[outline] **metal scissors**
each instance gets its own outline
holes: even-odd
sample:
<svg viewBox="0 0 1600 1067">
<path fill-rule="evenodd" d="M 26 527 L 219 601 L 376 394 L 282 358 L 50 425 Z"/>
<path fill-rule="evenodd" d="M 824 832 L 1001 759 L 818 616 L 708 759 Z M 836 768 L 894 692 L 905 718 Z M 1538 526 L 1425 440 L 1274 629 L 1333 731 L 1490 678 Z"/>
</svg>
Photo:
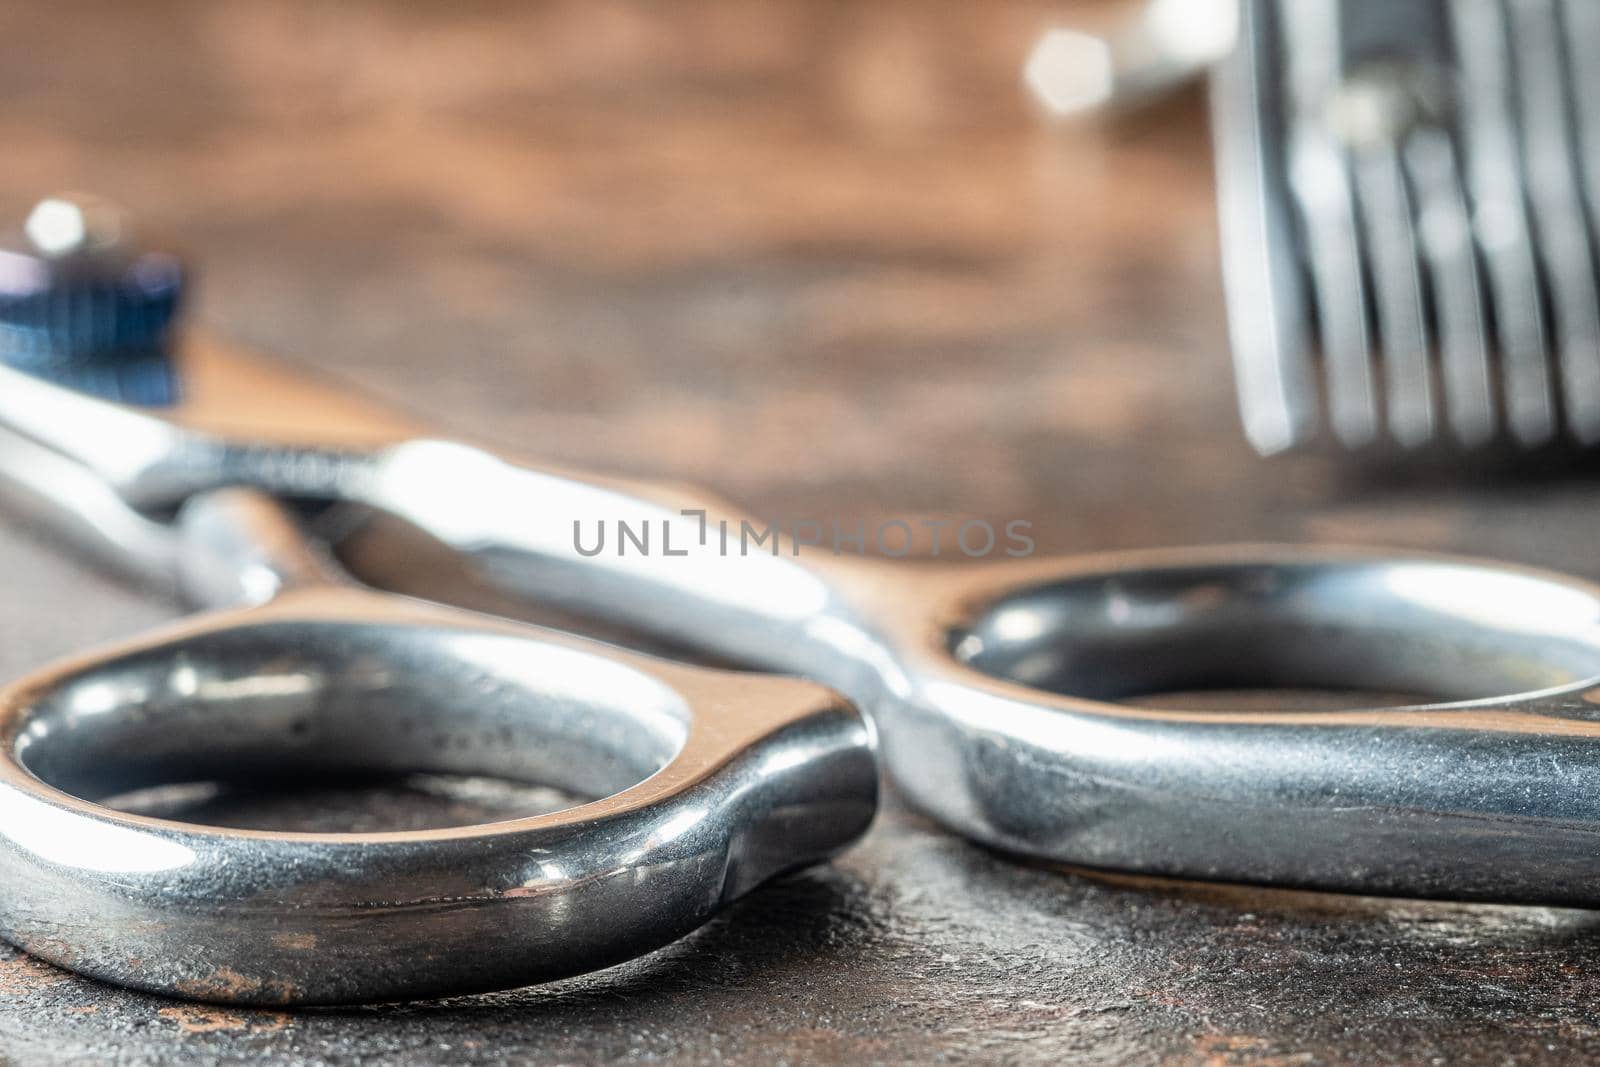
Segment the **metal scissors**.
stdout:
<svg viewBox="0 0 1600 1067">
<path fill-rule="evenodd" d="M 580 474 L 513 459 L 490 447 L 450 439 L 297 371 L 187 332 L 165 346 L 160 360 L 175 387 L 160 405 L 128 404 L 14 368 L 0 368 L 0 423 L 91 473 L 122 505 L 154 514 L 225 486 L 242 485 L 285 499 L 346 502 L 400 519 L 430 536 L 496 589 L 652 633 L 727 660 L 826 683 L 872 714 L 889 777 L 918 809 L 968 838 L 1027 857 L 1143 873 L 1388 894 L 1594 904 L 1600 785 L 1600 586 L 1560 575 L 1466 559 L 1365 549 L 1242 546 L 938 567 L 838 558 L 824 549 L 727 555 L 703 530 L 743 522 L 735 510 L 694 489 Z M 1418 694 L 1410 704 L 1330 710 L 1180 710 L 1130 705 L 1128 698 L 1153 691 L 1252 686 L 1307 687 Z M 674 552 L 579 551 L 572 523 L 597 517 L 658 530 Z"/>
<path fill-rule="evenodd" d="M 156 582 L 177 582 L 193 603 L 219 609 L 145 637 L 43 669 L 0 692 L 0 934 L 27 951 L 72 969 L 136 988 L 206 1000 L 286 1005 L 394 1000 L 508 988 L 606 966 L 671 942 L 773 875 L 824 860 L 864 834 L 876 810 L 878 779 L 870 724 L 836 693 L 797 679 L 710 670 L 656 659 L 524 624 L 360 588 L 346 580 L 275 500 L 240 486 L 194 494 L 167 523 L 138 515 L 86 469 L 6 431 L 0 431 L 3 498 L 105 558 Z M 376 833 L 267 832 L 205 826 L 129 813 L 98 802 L 145 788 L 182 782 L 422 771 L 482 775 L 549 785 L 591 800 L 558 812 L 469 826 Z"/>
</svg>

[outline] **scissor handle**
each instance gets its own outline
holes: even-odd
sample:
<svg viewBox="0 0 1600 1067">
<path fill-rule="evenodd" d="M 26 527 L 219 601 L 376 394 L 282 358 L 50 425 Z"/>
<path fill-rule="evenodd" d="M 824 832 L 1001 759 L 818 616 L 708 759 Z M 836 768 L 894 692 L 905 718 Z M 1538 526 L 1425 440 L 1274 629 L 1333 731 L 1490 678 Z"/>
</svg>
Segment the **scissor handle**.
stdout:
<svg viewBox="0 0 1600 1067">
<path fill-rule="evenodd" d="M 901 627 L 896 648 L 902 679 L 876 704 L 890 776 L 920 808 L 972 839 L 1041 859 L 1148 874 L 1382 894 L 1586 905 L 1600 904 L 1594 847 L 1600 818 L 1600 587 L 1561 575 L 1462 558 L 1364 549 L 1248 545 L 1223 548 L 1117 553 L 951 573 L 938 580 L 937 610 L 920 632 Z M 1344 690 L 1327 710 L 1297 710 L 1293 694 L 1215 697 L 1201 710 L 1129 702 L 1148 693 L 1220 689 Z"/>
<path fill-rule="evenodd" d="M 793 679 L 707 671 L 644 657 L 496 619 L 361 590 L 322 588 L 289 592 L 267 606 L 206 615 L 156 635 L 36 672 L 0 693 L 0 935 L 34 955 L 95 977 L 162 994 L 222 1002 L 291 1005 L 367 1002 L 503 989 L 607 966 L 675 940 L 766 879 L 834 855 L 864 833 L 875 812 L 877 779 L 871 726 L 831 690 Z M 258 777 L 288 771 L 298 775 L 424 772 L 495 776 L 550 785 L 594 799 L 552 814 L 436 830 L 381 833 L 290 833 L 218 828 L 128 814 L 98 801 L 156 784 Z"/>
<path fill-rule="evenodd" d="M 689 668 L 507 621 L 353 587 L 279 502 L 257 489 L 224 486 L 193 494 L 170 522 L 138 514 L 86 467 L 14 435 L 0 434 L 3 489 L 79 544 L 204 606 L 254 605 L 202 616 L 160 634 L 39 671 L 0 693 L 0 936 L 41 957 L 97 977 L 167 995 L 254 1004 L 337 1004 L 507 988 L 605 966 L 673 941 L 770 876 L 828 858 L 863 834 L 876 808 L 875 731 L 837 694 L 805 681 Z M 592 800 L 555 814 L 419 833 L 291 834 L 222 829 L 131 815 L 99 801 L 155 785 L 288 774 L 298 776 L 425 772 L 488 775 L 549 785 Z"/>
</svg>

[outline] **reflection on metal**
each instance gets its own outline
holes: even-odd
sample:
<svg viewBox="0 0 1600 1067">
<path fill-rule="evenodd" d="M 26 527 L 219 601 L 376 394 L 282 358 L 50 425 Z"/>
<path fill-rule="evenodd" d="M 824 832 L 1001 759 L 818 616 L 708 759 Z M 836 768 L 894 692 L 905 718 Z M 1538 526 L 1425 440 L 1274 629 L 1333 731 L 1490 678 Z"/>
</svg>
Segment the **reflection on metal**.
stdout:
<svg viewBox="0 0 1600 1067">
<path fill-rule="evenodd" d="M 1585 448 L 1600 443 L 1600 100 L 1590 57 L 1600 50 L 1600 5 L 1580 0 L 1228 0 L 1137 4 L 1108 32 L 1058 28 L 1042 36 L 1026 66 L 1026 81 L 1055 115 L 1102 109 L 1160 94 L 1210 68 L 1230 335 L 1245 431 L 1258 450 L 1267 455 L 1328 436 L 1344 447 L 1544 447 L 1560 440 Z"/>
<path fill-rule="evenodd" d="M 1600 24 L 1584 0 L 1245 0 L 1241 45 L 1215 76 L 1214 109 L 1230 320 L 1244 424 L 1257 449 L 1269 453 L 1316 439 L 1323 423 L 1341 445 L 1360 447 L 1388 441 L 1407 449 L 1447 442 L 1467 449 L 1502 442 L 1524 449 L 1562 438 L 1580 447 L 1600 443 L 1600 309 L 1596 206 L 1587 195 L 1600 164 L 1584 135 L 1600 105 L 1581 91 L 1585 58 L 1600 47 Z"/>
<path fill-rule="evenodd" d="M 871 726 L 837 695 L 805 681 L 716 672 L 663 662 L 549 631 L 359 589 L 346 583 L 271 499 L 246 488 L 214 489 L 188 498 L 171 526 L 137 514 L 87 468 L 8 431 L 0 431 L 0 481 L 7 501 L 26 500 L 31 515 L 139 576 L 182 587 L 197 604 L 232 606 L 141 640 L 44 669 L 0 692 L 0 934 L 32 953 L 95 977 L 163 994 L 242 1003 L 309 1004 L 390 1000 L 506 988 L 606 966 L 676 939 L 770 876 L 825 859 L 863 834 L 876 810 L 877 775 Z M 558 813 L 445 830 L 360 834 L 274 833 L 214 828 L 130 814 L 95 802 L 176 782 L 419 772 L 484 775 L 552 785 L 595 800 Z"/>
<path fill-rule="evenodd" d="M 178 554 L 190 588 L 228 600 L 323 579 L 287 538 L 221 536 L 193 512 L 220 486 L 241 483 L 280 497 L 340 502 L 399 515 L 455 556 L 461 571 L 505 593 L 654 634 L 715 657 L 825 682 L 871 711 L 889 774 L 915 805 L 958 833 L 1021 854 L 1132 871 L 1359 891 L 1597 904 L 1592 838 L 1600 825 L 1600 722 L 1584 696 L 1600 677 L 1600 588 L 1572 579 L 1473 562 L 1364 551 L 1259 546 L 933 568 L 835 557 L 825 549 L 741 556 L 686 537 L 687 555 L 582 553 L 570 537 L 574 520 L 740 516 L 692 488 L 584 476 L 529 464 L 466 442 L 447 442 L 316 380 L 190 336 L 171 354 L 184 386 L 179 403 L 154 409 L 111 403 L 0 367 L 0 421 L 102 486 L 21 478 L 27 496 L 70 512 L 183 507 L 199 537 Z M 113 680 L 131 694 L 170 692 L 173 648 L 184 650 L 186 700 L 138 699 L 188 724 L 199 744 L 168 757 L 252 764 L 280 741 L 310 760 L 455 765 L 618 789 L 673 759 L 668 717 L 640 711 L 698 687 L 681 667 L 584 650 L 588 668 L 563 669 L 533 647 L 568 640 L 491 623 L 340 590 L 288 594 L 263 616 L 203 623 L 89 669 L 67 666 L 11 690 L 9 715 L 29 725 L 17 755 L 47 783 L 136 786 L 102 779 L 127 761 L 90 759 L 74 738 L 136 755 L 136 721 L 113 713 L 65 719 L 78 683 Z M 583 919 L 565 947 L 545 938 L 556 911 L 497 923 L 499 942 L 494 981 L 528 978 L 532 946 L 567 969 L 596 965 L 609 932 L 637 948 L 641 893 L 683 892 L 703 904 L 719 878 L 734 892 L 779 867 L 848 841 L 869 815 L 868 726 L 831 703 L 829 730 L 785 729 L 782 749 L 730 764 L 746 776 L 704 809 L 765 820 L 730 854 L 700 816 L 628 822 L 615 850 L 555 857 L 573 892 L 549 889 L 550 838 L 489 856 L 482 827 L 440 853 L 376 845 L 355 865 L 333 840 L 250 836 L 249 900 L 275 923 L 277 894 L 324 903 L 454 901 L 438 924 L 481 935 L 475 915 L 509 907 L 488 886 L 506 854 L 541 857 L 507 885 Z M 1257 686 L 1353 690 L 1349 711 L 1175 710 L 1125 704 L 1150 692 Z M 715 752 L 742 751 L 785 705 L 776 679 L 715 677 L 717 687 L 748 685 L 748 699 L 719 698 Z M 301 976 L 292 997 L 342 999 L 358 993 L 338 961 L 358 935 L 334 922 L 325 959 L 269 957 Z M 364 971 L 409 992 L 462 979 L 445 951 L 435 972 Z M 671 790 L 717 779 L 711 764 L 670 765 L 638 788 Z M 530 748 L 483 738 L 481 715 L 504 715 L 507 729 L 567 739 Z M 710 848 L 646 866 L 624 862 L 666 827 L 675 848 Z M 58 883 L 27 867 L 17 880 L 47 879 L 28 905 L 59 926 Z M 448 705 L 468 737 L 460 746 L 429 739 Z M 757 802 L 762 769 L 806 799 Z M 282 582 L 228 582 L 238 567 L 198 565 L 215 553 Z M 396 915 L 377 943 L 397 947 L 417 934 Z M 549 698 L 586 716 L 517 715 Z M 215 683 L 262 674 L 274 678 L 263 690 Z M 613 910 L 604 931 L 593 931 L 592 899 Z M 123 429 L 140 447 L 116 449 L 106 427 Z M 801 686 L 795 699 L 814 712 L 823 693 Z M 13 764 L 13 788 L 44 789 Z M 613 683 L 620 670 L 659 699 Z M 14 921 L 12 937 L 50 948 Z M 116 537 L 80 538 L 115 554 Z M 1365 703 L 1360 692 L 1413 696 Z"/>
</svg>

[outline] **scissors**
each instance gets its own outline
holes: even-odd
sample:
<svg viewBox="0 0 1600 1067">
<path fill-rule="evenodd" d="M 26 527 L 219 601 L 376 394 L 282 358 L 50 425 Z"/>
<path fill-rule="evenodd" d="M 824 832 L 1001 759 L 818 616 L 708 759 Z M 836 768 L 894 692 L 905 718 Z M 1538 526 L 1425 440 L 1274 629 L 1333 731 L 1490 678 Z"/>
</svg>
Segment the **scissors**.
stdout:
<svg viewBox="0 0 1600 1067">
<path fill-rule="evenodd" d="M 608 966 L 672 942 L 772 876 L 828 859 L 865 833 L 876 810 L 878 779 L 870 722 L 834 692 L 794 678 L 718 671 L 657 659 L 521 623 L 360 588 L 344 577 L 276 500 L 251 488 L 222 488 L 194 494 L 167 523 L 140 516 L 84 467 L 0 429 L 0 494 L 8 504 L 144 581 L 181 588 L 192 603 L 217 609 L 156 633 L 41 669 L 0 693 L 0 935 L 32 954 L 106 981 L 167 995 L 219 1002 L 287 1006 L 389 1001 L 505 989 Z M 140 815 L 105 802 L 141 789 L 184 782 L 422 772 L 485 775 L 549 785 L 588 799 L 562 811 L 469 826 L 377 833 L 270 832 L 216 827 Z"/>
<path fill-rule="evenodd" d="M 874 718 L 887 775 L 915 807 L 955 833 L 1023 857 L 1148 874 L 1399 895 L 1594 905 L 1600 808 L 1600 587 L 1572 577 L 1470 559 L 1369 549 L 1251 545 L 940 566 L 840 557 L 816 546 L 735 554 L 703 531 L 742 528 L 738 511 L 693 488 L 592 475 L 526 462 L 487 445 L 449 438 L 338 387 L 189 330 L 164 339 L 160 363 L 173 386 L 158 404 L 137 404 L 13 367 L 0 367 L 0 423 L 94 474 L 121 503 L 151 514 L 224 486 L 245 485 L 280 499 L 343 502 L 402 520 L 454 553 L 481 581 L 503 592 L 626 626 L 746 666 L 813 679 L 844 693 Z M 1157 691 L 1255 686 L 1418 694 L 1408 703 L 1309 711 L 1239 705 L 1206 711 L 1137 706 L 1129 698 Z M 654 531 L 674 552 L 588 551 L 573 538 L 574 522 L 598 519 Z"/>
</svg>

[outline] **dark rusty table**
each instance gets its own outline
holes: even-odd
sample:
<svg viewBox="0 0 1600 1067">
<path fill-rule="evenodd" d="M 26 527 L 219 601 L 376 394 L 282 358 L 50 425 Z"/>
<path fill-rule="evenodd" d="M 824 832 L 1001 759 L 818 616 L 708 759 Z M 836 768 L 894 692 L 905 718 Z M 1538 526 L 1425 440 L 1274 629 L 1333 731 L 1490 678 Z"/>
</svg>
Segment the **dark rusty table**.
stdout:
<svg viewBox="0 0 1600 1067">
<path fill-rule="evenodd" d="M 964 516 L 1031 520 L 1042 552 L 1245 539 L 1336 540 L 1470 551 L 1600 576 L 1594 536 L 1600 489 L 1586 470 L 1373 476 L 1329 456 L 1260 461 L 1245 448 L 1231 409 L 1203 115 L 1193 99 L 1108 130 L 1050 130 L 1027 105 L 1016 70 L 1033 35 L 1062 12 L 1028 3 L 570 2 L 543 4 L 6 3 L 0 11 L 0 199 L 13 211 L 42 191 L 82 186 L 114 195 L 181 234 L 205 268 L 204 317 L 237 337 L 321 366 L 443 421 L 564 462 L 708 482 L 770 519 Z M 1137 880 L 1024 866 L 943 834 L 892 801 L 874 834 L 837 864 L 773 884 L 696 935 L 634 964 L 544 988 L 439 1003 L 289 1014 L 221 1010 L 118 992 L 0 949 L 0 1056 L 15 1062 L 494 1061 L 786 1062 L 1561 1063 L 1600 1053 L 1600 917 L 1583 911 L 1390 901 Z M 177 607 L 117 586 L 10 526 L 0 532 L 0 665 L 7 674 L 176 614 Z M 491 812 L 508 798 L 389 788 L 225 800 L 207 817 L 279 825 L 397 825 Z"/>
</svg>

